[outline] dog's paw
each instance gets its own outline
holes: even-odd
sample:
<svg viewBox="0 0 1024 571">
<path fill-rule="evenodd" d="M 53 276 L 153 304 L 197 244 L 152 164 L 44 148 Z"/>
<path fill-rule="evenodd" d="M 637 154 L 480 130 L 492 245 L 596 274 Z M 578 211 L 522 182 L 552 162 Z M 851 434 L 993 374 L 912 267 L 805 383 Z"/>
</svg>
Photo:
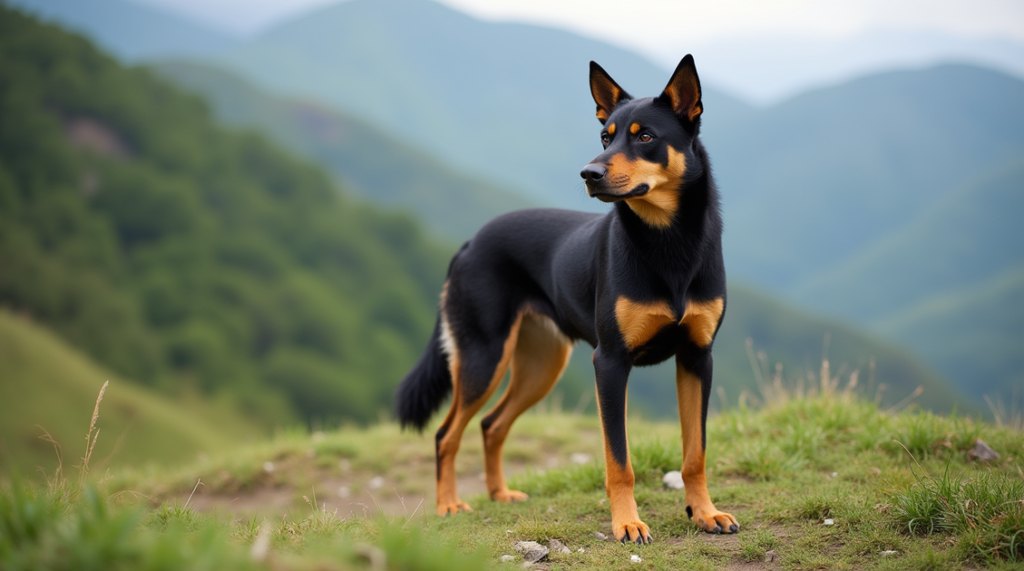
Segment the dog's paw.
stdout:
<svg viewBox="0 0 1024 571">
<path fill-rule="evenodd" d="M 688 514 L 698 527 L 709 533 L 719 534 L 724 533 L 729 534 L 738 532 L 740 527 L 735 517 L 731 514 L 719 511 L 712 505 L 705 506 L 707 507 L 692 509 L 689 505 L 686 509 Z"/>
<path fill-rule="evenodd" d="M 510 503 L 523 502 L 529 499 L 529 495 L 523 492 L 516 490 L 505 489 L 496 492 L 491 495 L 492 500 L 504 503 Z"/>
<path fill-rule="evenodd" d="M 613 524 L 613 533 L 615 538 L 623 543 L 628 541 L 638 544 L 647 544 L 652 543 L 653 539 L 650 533 L 650 528 L 640 520 L 618 524 Z"/>
<path fill-rule="evenodd" d="M 464 512 L 468 513 L 473 511 L 467 503 L 456 500 L 455 502 L 447 503 L 438 503 L 437 508 L 437 512 L 439 516 L 446 516 L 450 514 L 454 515 L 460 512 Z"/>
</svg>

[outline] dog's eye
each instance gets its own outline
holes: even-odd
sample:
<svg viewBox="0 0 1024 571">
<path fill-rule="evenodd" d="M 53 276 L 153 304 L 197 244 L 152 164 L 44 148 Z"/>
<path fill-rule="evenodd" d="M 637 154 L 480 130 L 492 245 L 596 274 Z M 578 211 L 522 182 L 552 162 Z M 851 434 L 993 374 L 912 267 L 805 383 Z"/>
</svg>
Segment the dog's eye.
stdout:
<svg viewBox="0 0 1024 571">
<path fill-rule="evenodd" d="M 602 144 L 606 146 L 608 145 L 610 141 L 610 137 L 608 133 L 602 133 L 601 136 L 601 140 Z"/>
<path fill-rule="evenodd" d="M 653 140 L 653 136 L 648 133 L 644 133 L 639 136 L 639 138 L 640 142 L 644 142 L 645 143 L 650 141 Z"/>
</svg>

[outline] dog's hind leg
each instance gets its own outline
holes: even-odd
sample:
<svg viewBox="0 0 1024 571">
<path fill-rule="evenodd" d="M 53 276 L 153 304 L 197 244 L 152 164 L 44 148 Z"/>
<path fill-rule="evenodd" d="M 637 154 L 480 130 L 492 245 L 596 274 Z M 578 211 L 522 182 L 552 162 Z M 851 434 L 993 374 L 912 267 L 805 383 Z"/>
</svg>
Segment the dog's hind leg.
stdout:
<svg viewBox="0 0 1024 571">
<path fill-rule="evenodd" d="M 491 500 L 506 502 L 522 501 L 528 499 L 527 494 L 507 487 L 502 468 L 502 448 L 511 427 L 518 416 L 545 397 L 552 389 L 566 368 L 572 351 L 571 341 L 562 333 L 551 319 L 545 316 L 529 313 L 523 317 L 511 363 L 511 378 L 507 389 L 499 402 L 481 421 L 484 444 L 487 489 Z"/>
<path fill-rule="evenodd" d="M 454 340 L 449 326 L 445 322 L 445 344 L 449 357 L 453 383 L 453 398 L 450 410 L 436 434 L 437 474 L 437 514 L 444 515 L 473 510 L 458 498 L 456 486 L 455 460 L 465 428 L 474 415 L 483 407 L 499 385 L 506 372 L 515 349 L 523 316 L 520 312 L 515 318 L 505 339 L 494 339 L 490 343 L 477 340 L 472 344 L 464 342 L 460 347 Z"/>
</svg>

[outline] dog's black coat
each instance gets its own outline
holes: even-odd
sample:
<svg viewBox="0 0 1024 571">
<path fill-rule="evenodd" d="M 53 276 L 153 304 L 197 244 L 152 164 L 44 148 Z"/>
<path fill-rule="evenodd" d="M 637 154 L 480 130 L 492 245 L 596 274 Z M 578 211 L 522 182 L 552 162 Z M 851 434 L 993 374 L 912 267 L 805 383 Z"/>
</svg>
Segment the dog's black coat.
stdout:
<svg viewBox="0 0 1024 571">
<path fill-rule="evenodd" d="M 678 365 L 701 380 L 701 442 L 712 378 L 711 340 L 699 345 L 682 320 L 688 304 L 720 300 L 722 309 L 711 338 L 724 316 L 726 282 L 721 245 L 722 224 L 717 193 L 708 158 L 699 136 L 702 102 L 692 58 L 686 56 L 661 97 L 632 100 L 600 67 L 592 63 L 592 87 L 597 103 L 604 149 L 582 172 L 590 195 L 615 204 L 609 213 L 602 215 L 552 209 L 523 210 L 503 215 L 486 224 L 451 260 L 439 322 L 420 362 L 403 381 L 397 393 L 396 411 L 401 423 L 421 429 L 452 389 L 452 375 L 443 350 L 443 324 L 445 319 L 458 352 L 458 388 L 462 401 L 472 403 L 487 395 L 514 325 L 523 310 L 549 317 L 567 338 L 592 344 L 598 397 L 607 446 L 620 466 L 628 463 L 624 413 L 630 368 L 658 363 L 675 355 Z M 615 305 L 622 297 L 637 303 L 668 303 L 673 321 L 630 349 Z M 639 199 L 652 192 L 671 193 L 676 205 L 665 224 L 641 215 L 625 198 Z M 635 184 L 635 171 L 665 177 L 680 163 L 679 156 L 684 158 L 685 169 L 668 185 Z M 447 419 L 438 434 L 439 443 L 449 428 Z"/>
</svg>

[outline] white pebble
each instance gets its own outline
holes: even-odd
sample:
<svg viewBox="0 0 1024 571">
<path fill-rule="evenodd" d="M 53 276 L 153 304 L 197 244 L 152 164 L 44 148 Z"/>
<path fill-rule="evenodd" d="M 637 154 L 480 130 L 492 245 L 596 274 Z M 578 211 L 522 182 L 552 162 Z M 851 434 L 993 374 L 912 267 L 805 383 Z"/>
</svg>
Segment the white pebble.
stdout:
<svg viewBox="0 0 1024 571">
<path fill-rule="evenodd" d="M 896 555 L 898 552 L 894 550 L 887 550 L 880 552 L 883 557 L 893 556 L 891 555 Z"/>
<path fill-rule="evenodd" d="M 825 519 L 824 521 L 824 525 L 829 526 L 835 525 L 834 524 L 834 520 L 832 519 Z"/>
<path fill-rule="evenodd" d="M 587 464 L 592 461 L 592 456 L 589 454 L 577 452 L 572 454 L 570 458 L 573 463 L 581 465 Z"/>
<path fill-rule="evenodd" d="M 383 487 L 385 482 L 383 477 L 379 476 L 376 476 L 369 481 L 368 485 L 369 489 L 374 490 L 381 489 L 379 488 Z"/>
<path fill-rule="evenodd" d="M 669 471 L 663 477 L 663 483 L 668 489 L 679 490 L 684 489 L 685 485 L 680 471 Z"/>
<path fill-rule="evenodd" d="M 838 472 L 832 472 L 831 477 L 834 478 L 838 477 Z"/>
<path fill-rule="evenodd" d="M 515 556 L 506 554 L 501 556 L 501 561 L 503 562 L 507 562 L 515 560 Z"/>
<path fill-rule="evenodd" d="M 274 471 L 275 467 L 274 463 L 270 461 L 266 461 L 263 465 L 263 468 L 265 472 L 270 473 Z"/>
<path fill-rule="evenodd" d="M 337 490 L 337 495 L 341 498 L 348 498 L 351 494 L 351 489 L 347 486 L 340 486 Z"/>
<path fill-rule="evenodd" d="M 639 563 L 643 561 L 643 559 L 639 556 L 635 554 L 631 554 L 631 561 L 635 563 Z"/>
</svg>

